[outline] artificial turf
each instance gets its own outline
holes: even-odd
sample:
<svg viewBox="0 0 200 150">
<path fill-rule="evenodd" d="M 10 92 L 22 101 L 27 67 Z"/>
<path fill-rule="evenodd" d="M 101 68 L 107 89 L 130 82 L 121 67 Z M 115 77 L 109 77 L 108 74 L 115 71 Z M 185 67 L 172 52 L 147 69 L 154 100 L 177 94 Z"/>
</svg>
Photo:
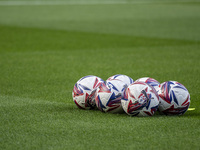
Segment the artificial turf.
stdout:
<svg viewBox="0 0 200 150">
<path fill-rule="evenodd" d="M 200 149 L 200 98 L 199 94 L 200 54 L 200 1 L 145 1 L 136 3 L 140 1 L 126 1 L 122 4 L 113 3 L 107 4 L 88 4 L 84 4 L 46 5 L 2 5 L 0 0 L 0 126 L 0 149 Z M 152 117 L 130 117 L 125 114 L 117 114 L 103 113 L 97 110 L 79 110 L 72 100 L 72 89 L 77 80 L 86 75 L 97 75 L 105 80 L 110 76 L 121 73 L 128 75 L 135 80 L 141 77 L 149 76 L 156 79 L 160 82 L 171 80 L 179 81 L 189 90 L 191 97 L 191 107 L 196 110 L 186 112 L 183 116 L 162 116 L 157 113 Z"/>
</svg>

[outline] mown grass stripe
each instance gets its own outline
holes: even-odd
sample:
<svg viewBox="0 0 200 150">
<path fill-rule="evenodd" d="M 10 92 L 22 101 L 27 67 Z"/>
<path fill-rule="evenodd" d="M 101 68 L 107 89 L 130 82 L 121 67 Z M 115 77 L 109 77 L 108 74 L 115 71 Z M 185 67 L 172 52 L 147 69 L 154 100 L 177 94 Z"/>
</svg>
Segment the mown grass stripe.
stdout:
<svg viewBox="0 0 200 150">
<path fill-rule="evenodd" d="M 53 48 L 60 49 L 66 49 L 70 50 L 77 49 L 86 49 L 90 48 L 92 49 L 109 48 L 113 47 L 117 48 L 122 47 L 135 47 L 152 46 L 150 47 L 159 46 L 188 45 L 195 45 L 200 43 L 198 42 L 187 40 L 171 39 L 163 38 L 135 36 L 124 35 L 108 34 L 94 33 L 78 31 L 71 31 L 53 30 L 49 29 L 27 28 L 19 27 L 1 26 L 0 24 L 0 29 L 1 35 L 0 39 L 2 42 L 0 49 L 0 52 L 7 51 L 13 51 L 16 47 L 20 48 L 19 51 L 43 50 L 55 49 Z M 10 35 L 6 33 L 11 32 Z M 12 44 L 8 43 L 12 42 Z M 26 39 L 23 38 L 26 37 Z"/>
<path fill-rule="evenodd" d="M 98 1 L 100 0 L 93 1 L 89 0 L 85 0 L 83 1 L 0 1 L 0 5 L 2 6 L 7 5 L 5 6 L 26 5 L 88 5 L 105 4 L 148 4 L 163 3 L 167 4 L 168 3 L 184 3 L 199 2 L 197 1 L 190 1 L 186 0 L 178 1 L 166 1 L 162 2 L 158 1 L 137 1 L 121 0 L 110 0 Z"/>
</svg>

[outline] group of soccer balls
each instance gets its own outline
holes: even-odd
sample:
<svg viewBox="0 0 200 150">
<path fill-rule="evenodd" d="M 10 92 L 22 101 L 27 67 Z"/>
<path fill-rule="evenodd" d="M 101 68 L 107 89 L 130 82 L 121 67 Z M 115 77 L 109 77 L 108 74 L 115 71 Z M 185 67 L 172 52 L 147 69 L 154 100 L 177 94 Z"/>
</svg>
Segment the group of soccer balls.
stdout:
<svg viewBox="0 0 200 150">
<path fill-rule="evenodd" d="M 170 115 L 182 115 L 187 111 L 190 104 L 190 95 L 188 91 L 181 83 L 174 81 L 170 81 L 164 82 L 160 84 L 157 80 L 147 77 L 140 78 L 135 81 L 130 77 L 126 75 L 118 74 L 110 77 L 105 81 L 98 77 L 93 75 L 85 76 L 78 80 L 73 89 L 72 96 L 75 103 L 79 108 L 84 109 L 92 109 L 97 108 L 103 112 L 117 113 L 121 113 L 125 112 L 131 116 L 152 116 L 158 110 L 161 114 Z"/>
</svg>

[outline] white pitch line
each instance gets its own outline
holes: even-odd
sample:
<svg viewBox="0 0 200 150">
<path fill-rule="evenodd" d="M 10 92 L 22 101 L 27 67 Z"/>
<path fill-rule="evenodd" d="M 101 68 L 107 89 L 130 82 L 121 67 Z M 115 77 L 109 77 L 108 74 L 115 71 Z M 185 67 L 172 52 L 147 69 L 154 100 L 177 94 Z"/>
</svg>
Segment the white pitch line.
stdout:
<svg viewBox="0 0 200 150">
<path fill-rule="evenodd" d="M 173 3 L 182 2 L 180 3 L 187 2 L 191 2 L 191 1 L 188 0 L 172 1 L 163 2 L 159 1 L 126 1 L 128 0 L 120 1 L 115 0 L 99 1 L 92 0 L 76 1 L 41 1 L 37 0 L 39 1 L 0 1 L 0 6 L 13 6 L 18 5 L 16 6 L 25 5 L 88 5 L 105 4 L 145 4 L 162 3 Z M 193 1 L 193 2 L 197 2 L 198 1 Z"/>
</svg>

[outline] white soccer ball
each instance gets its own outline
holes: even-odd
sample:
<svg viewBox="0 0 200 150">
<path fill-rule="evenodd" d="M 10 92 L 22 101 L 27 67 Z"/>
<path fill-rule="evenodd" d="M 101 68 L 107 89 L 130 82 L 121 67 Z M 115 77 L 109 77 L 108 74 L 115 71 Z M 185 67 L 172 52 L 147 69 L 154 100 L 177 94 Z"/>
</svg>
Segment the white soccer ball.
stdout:
<svg viewBox="0 0 200 150">
<path fill-rule="evenodd" d="M 95 101 L 95 95 L 96 89 L 102 84 L 100 83 L 105 83 L 105 81 L 98 77 L 93 75 L 89 75 L 89 76 L 82 77 L 82 78 L 78 80 L 76 84 L 75 84 L 72 92 L 72 96 L 75 103 L 79 108 L 84 109 L 89 109 L 94 108 L 96 104 Z"/>
<path fill-rule="evenodd" d="M 103 84 L 97 89 L 95 99 L 96 104 L 97 108 L 103 112 L 118 113 L 122 113 L 123 111 L 123 109 L 121 105 L 121 98 L 123 97 L 123 93 L 127 86 L 125 83 L 120 80 L 114 80 L 116 79 L 107 81 L 106 80 L 106 84 Z"/>
<path fill-rule="evenodd" d="M 126 85 L 127 83 L 127 87 L 128 86 L 134 82 L 134 80 L 130 77 L 126 75 L 121 74 L 118 74 L 114 75 L 110 77 L 105 81 L 107 81 L 115 79 L 116 80 L 120 80 L 124 82 Z"/>
<path fill-rule="evenodd" d="M 153 87 L 148 84 L 144 82 L 141 82 L 137 81 L 139 82 L 134 82 L 134 83 L 128 86 L 124 93 L 124 96 L 121 101 L 122 105 L 122 107 L 127 114 L 133 116 L 150 116 L 154 115 L 155 111 L 157 111 L 158 106 L 159 102 L 159 98 L 157 93 Z"/>
<path fill-rule="evenodd" d="M 156 80 L 152 78 L 148 77 L 143 77 L 138 79 L 137 78 L 136 82 L 139 81 L 145 82 L 146 83 L 154 87 L 157 92 L 158 92 L 160 83 Z"/>
<path fill-rule="evenodd" d="M 188 110 L 190 103 L 190 95 L 188 91 L 185 87 L 185 86 L 180 83 L 176 81 L 166 81 L 168 82 L 163 82 L 160 86 L 160 88 L 158 92 L 160 104 L 159 105 L 159 111 L 164 114 L 167 115 L 182 115 Z"/>
</svg>

